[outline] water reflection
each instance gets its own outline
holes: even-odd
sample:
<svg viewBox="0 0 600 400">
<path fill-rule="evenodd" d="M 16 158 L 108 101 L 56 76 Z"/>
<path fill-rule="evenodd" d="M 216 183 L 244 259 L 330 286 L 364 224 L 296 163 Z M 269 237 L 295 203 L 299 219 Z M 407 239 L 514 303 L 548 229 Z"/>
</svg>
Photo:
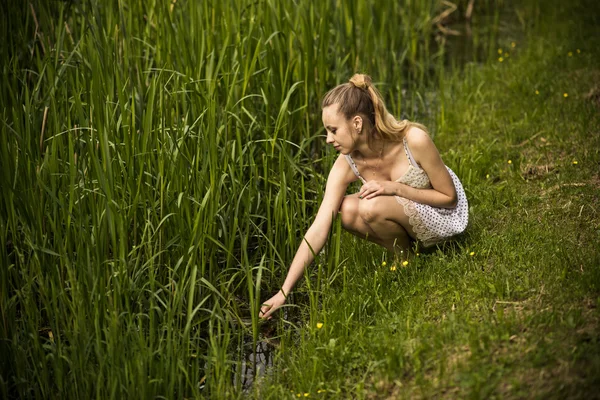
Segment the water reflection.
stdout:
<svg viewBox="0 0 600 400">
<path fill-rule="evenodd" d="M 235 365 L 233 377 L 235 386 L 241 388 L 245 392 L 249 391 L 256 380 L 264 376 L 273 367 L 275 354 L 280 346 L 280 337 L 283 331 L 288 328 L 293 329 L 294 324 L 291 320 L 297 320 L 298 316 L 294 316 L 289 305 L 286 307 L 282 307 L 277 314 L 272 320 L 262 322 L 259 326 L 259 335 L 255 343 L 252 334 L 245 334 L 240 344 L 237 349 L 238 361 Z M 251 320 L 247 320 L 245 326 L 251 326 Z"/>
<path fill-rule="evenodd" d="M 274 353 L 279 346 L 279 340 L 273 336 L 276 330 L 274 326 L 270 326 L 266 332 L 262 332 L 258 340 L 255 345 L 251 336 L 245 337 L 241 348 L 239 352 L 241 359 L 237 364 L 234 374 L 234 383 L 237 387 L 241 387 L 244 391 L 248 391 L 252 386 L 255 380 L 263 376 L 273 365 Z"/>
</svg>

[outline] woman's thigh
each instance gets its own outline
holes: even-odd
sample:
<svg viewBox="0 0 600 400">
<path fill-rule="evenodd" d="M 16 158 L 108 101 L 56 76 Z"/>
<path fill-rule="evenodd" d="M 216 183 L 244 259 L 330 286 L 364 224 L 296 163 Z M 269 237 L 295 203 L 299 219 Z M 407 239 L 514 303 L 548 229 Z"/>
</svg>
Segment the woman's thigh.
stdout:
<svg viewBox="0 0 600 400">
<path fill-rule="evenodd" d="M 361 232 L 363 235 L 368 234 L 382 239 L 386 239 L 407 233 L 413 240 L 416 236 L 410 224 L 409 218 L 404 211 L 404 207 L 399 203 L 394 196 L 377 196 L 371 199 L 359 199 L 357 194 L 352 194 L 345 197 L 340 210 L 343 228 L 352 232 Z"/>
<path fill-rule="evenodd" d="M 394 196 L 377 196 L 370 199 L 361 199 L 359 202 L 359 215 L 366 223 L 373 227 L 379 225 L 382 229 L 382 235 L 387 235 L 388 233 L 393 237 L 395 233 L 389 231 L 390 223 L 394 223 L 402 227 L 411 238 L 415 239 L 416 236 L 410 223 L 409 216 L 405 213 L 404 208 L 397 200 Z"/>
</svg>

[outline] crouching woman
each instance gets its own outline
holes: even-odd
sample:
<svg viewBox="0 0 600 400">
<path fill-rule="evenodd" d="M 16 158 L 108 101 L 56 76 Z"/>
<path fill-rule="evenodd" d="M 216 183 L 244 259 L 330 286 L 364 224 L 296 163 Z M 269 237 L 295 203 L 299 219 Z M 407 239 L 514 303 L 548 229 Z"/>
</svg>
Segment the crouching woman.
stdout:
<svg viewBox="0 0 600 400">
<path fill-rule="evenodd" d="M 328 176 L 324 197 L 314 221 L 306 233 L 293 260 L 281 289 L 262 305 L 260 316 L 269 320 L 277 309 L 285 303 L 287 296 L 302 275 L 305 267 L 310 264 L 325 244 L 335 215 L 339 212 L 343 228 L 357 236 L 380 245 L 391 251 L 408 250 L 415 240 L 427 246 L 447 240 L 464 231 L 468 221 L 468 204 L 462 185 L 452 170 L 445 166 L 435 145 L 422 125 L 405 120 L 399 121 L 388 112 L 381 96 L 367 75 L 355 74 L 349 82 L 339 85 L 328 92 L 322 101 L 322 120 L 327 133 L 327 143 L 340 153 Z M 363 183 L 358 193 L 346 195 L 347 186 L 358 179 Z"/>
</svg>

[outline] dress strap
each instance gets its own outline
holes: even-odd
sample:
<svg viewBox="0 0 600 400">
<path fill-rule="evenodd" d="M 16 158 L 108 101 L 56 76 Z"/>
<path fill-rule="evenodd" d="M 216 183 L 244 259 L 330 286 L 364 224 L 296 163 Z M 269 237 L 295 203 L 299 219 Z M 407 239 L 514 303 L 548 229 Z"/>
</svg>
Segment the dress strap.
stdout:
<svg viewBox="0 0 600 400">
<path fill-rule="evenodd" d="M 355 163 L 351 156 L 348 154 L 349 155 L 345 155 L 345 158 L 352 170 L 359 179 L 364 183 L 366 183 L 366 180 L 361 176 Z"/>
<path fill-rule="evenodd" d="M 407 158 L 412 165 L 417 168 L 421 168 L 420 167 L 415 160 L 410 151 L 407 143 L 406 138 L 404 138 L 403 141 L 404 148 Z"/>
</svg>

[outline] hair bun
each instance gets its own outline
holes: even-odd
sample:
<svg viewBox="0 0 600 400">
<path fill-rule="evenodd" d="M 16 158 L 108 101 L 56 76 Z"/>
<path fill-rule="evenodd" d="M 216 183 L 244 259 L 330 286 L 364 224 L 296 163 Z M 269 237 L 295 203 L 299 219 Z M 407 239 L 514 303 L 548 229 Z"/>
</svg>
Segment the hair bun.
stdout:
<svg viewBox="0 0 600 400">
<path fill-rule="evenodd" d="M 355 74 L 350 78 L 349 82 L 353 84 L 356 87 L 362 89 L 368 89 L 370 85 L 371 86 L 372 82 L 370 76 L 369 76 L 365 74 Z"/>
</svg>

